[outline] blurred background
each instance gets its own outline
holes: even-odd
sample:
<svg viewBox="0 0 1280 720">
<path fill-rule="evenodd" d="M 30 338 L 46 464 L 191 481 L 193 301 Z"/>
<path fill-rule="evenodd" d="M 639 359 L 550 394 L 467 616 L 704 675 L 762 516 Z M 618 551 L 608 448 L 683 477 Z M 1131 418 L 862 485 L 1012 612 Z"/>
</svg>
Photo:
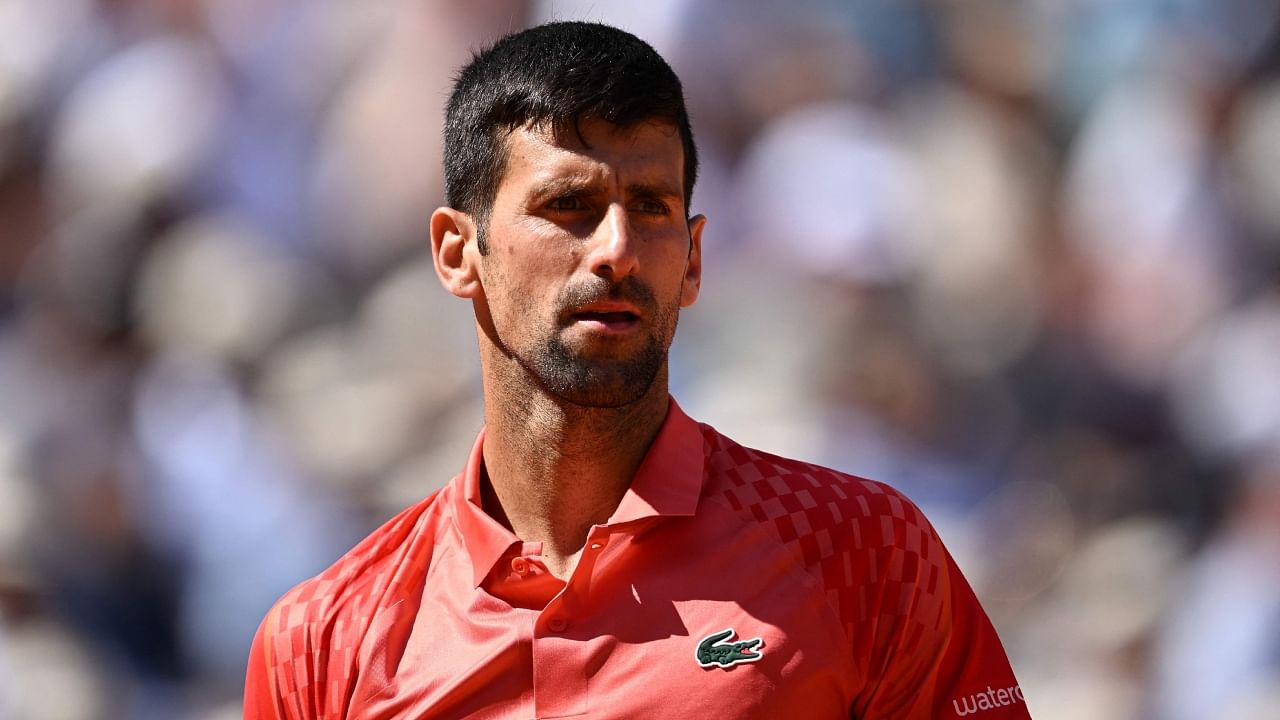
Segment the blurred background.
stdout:
<svg viewBox="0 0 1280 720">
<path fill-rule="evenodd" d="M 906 492 L 932 517 L 998 625 L 1037 719 L 1280 719 L 1280 3 L 1261 0 L 656 0 L 642 3 L 392 0 L 0 0 L 0 717 L 21 720 L 238 719 L 245 655 L 256 625 L 273 599 L 460 470 L 481 418 L 471 309 L 439 288 L 428 255 L 427 217 L 441 201 L 440 118 L 453 73 L 476 50 L 506 32 L 549 19 L 607 20 L 647 38 L 682 75 L 704 163 L 692 210 L 708 215 L 704 296 L 683 318 L 673 357 L 673 392 L 691 414 L 744 443 L 890 482 Z"/>
</svg>

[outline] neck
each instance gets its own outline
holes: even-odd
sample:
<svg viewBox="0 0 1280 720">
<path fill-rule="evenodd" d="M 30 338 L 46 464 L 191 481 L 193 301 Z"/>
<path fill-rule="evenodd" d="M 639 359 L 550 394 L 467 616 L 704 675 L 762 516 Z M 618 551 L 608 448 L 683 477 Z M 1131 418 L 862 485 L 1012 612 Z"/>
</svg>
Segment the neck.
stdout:
<svg viewBox="0 0 1280 720">
<path fill-rule="evenodd" d="M 504 373 L 486 366 L 484 377 L 486 435 L 483 450 L 487 483 L 483 483 L 485 510 L 526 542 L 542 542 L 544 561 L 552 573 L 565 580 L 571 574 L 592 525 L 603 523 L 614 513 L 660 428 L 669 406 L 665 365 L 646 393 L 633 403 L 615 409 L 575 406 L 547 393 L 518 365 Z M 512 366 L 507 357 L 496 362 Z"/>
</svg>

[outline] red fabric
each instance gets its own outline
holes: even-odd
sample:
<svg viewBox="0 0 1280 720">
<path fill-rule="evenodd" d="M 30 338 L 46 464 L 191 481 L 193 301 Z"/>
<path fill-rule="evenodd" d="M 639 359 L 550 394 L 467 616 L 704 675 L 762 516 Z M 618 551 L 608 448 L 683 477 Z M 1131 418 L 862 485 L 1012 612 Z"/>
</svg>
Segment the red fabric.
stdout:
<svg viewBox="0 0 1280 720">
<path fill-rule="evenodd" d="M 546 572 L 537 543 L 523 543 L 482 511 L 479 496 L 482 431 L 464 471 L 445 488 L 392 519 L 325 572 L 290 591 L 270 610 L 253 644 L 246 685 L 245 720 L 591 717 L 604 718 L 942 718 L 975 715 L 981 720 L 1030 717 L 997 635 L 936 534 L 916 506 L 885 485 L 745 448 L 688 418 L 673 401 L 663 428 L 613 518 L 591 530 L 580 563 L 567 584 Z M 704 661 L 731 651 L 733 642 L 749 646 L 724 665 Z M 727 629 L 734 633 L 712 647 L 708 638 Z"/>
</svg>

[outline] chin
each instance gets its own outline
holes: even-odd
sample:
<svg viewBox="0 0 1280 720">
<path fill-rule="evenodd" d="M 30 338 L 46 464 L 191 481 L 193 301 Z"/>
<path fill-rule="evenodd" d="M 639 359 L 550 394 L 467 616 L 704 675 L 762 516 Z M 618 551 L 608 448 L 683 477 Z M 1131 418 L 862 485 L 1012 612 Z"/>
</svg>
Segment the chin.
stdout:
<svg viewBox="0 0 1280 720">
<path fill-rule="evenodd" d="M 657 374 L 656 370 L 637 375 L 632 367 L 627 371 L 619 373 L 609 372 L 590 372 L 578 382 L 565 383 L 561 382 L 543 383 L 550 392 L 565 402 L 582 407 L 608 409 L 621 408 L 635 403 L 645 397 L 652 387 Z"/>
<path fill-rule="evenodd" d="M 567 352 L 547 352 L 528 366 L 540 383 L 550 394 L 573 405 L 595 408 L 621 408 L 639 401 L 647 395 L 665 364 L 666 355 L 656 343 L 624 359 L 609 359 L 587 358 L 570 353 L 562 346 L 556 349 Z"/>
<path fill-rule="evenodd" d="M 559 399 L 571 405 L 582 408 L 599 409 L 605 410 L 625 408 L 635 403 L 644 397 L 644 392 L 638 395 L 632 394 L 623 395 L 610 393 L 583 393 L 570 395 L 558 395 Z"/>
</svg>

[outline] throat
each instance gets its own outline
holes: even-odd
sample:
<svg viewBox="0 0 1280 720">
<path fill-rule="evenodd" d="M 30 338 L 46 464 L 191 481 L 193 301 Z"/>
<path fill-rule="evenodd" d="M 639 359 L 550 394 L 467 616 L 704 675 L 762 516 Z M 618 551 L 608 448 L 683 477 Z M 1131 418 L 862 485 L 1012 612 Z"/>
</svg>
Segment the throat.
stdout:
<svg viewBox="0 0 1280 720">
<path fill-rule="evenodd" d="M 481 487 L 485 512 L 512 531 L 521 541 L 542 543 L 548 568 L 561 579 L 568 579 L 592 526 L 606 523 L 618 507 L 663 422 L 669 400 L 664 393 L 659 407 L 588 408 L 572 417 L 557 407 L 547 413 L 499 412 L 487 404 Z"/>
</svg>

